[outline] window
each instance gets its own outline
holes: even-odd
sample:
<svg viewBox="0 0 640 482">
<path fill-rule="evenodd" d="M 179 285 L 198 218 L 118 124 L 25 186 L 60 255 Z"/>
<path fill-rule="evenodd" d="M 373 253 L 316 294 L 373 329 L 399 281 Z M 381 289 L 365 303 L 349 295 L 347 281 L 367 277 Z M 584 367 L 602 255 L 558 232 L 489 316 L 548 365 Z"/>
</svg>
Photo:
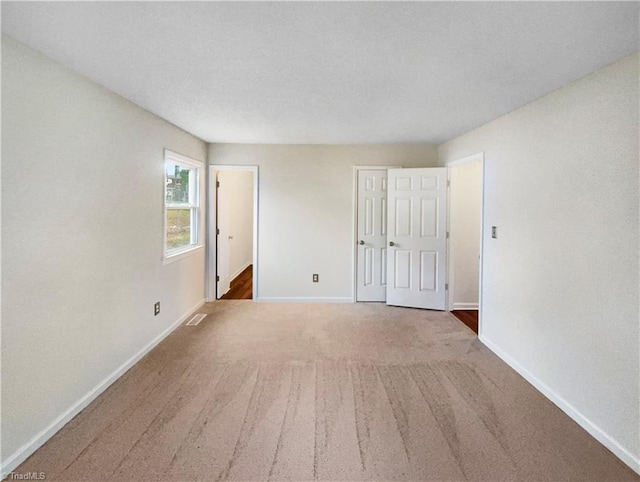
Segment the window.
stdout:
<svg viewBox="0 0 640 482">
<path fill-rule="evenodd" d="M 202 177 L 203 163 L 167 150 L 165 150 L 165 225 L 164 242 L 165 248 L 164 253 L 166 259 L 185 253 L 201 246 L 200 240 L 200 181 Z"/>
</svg>

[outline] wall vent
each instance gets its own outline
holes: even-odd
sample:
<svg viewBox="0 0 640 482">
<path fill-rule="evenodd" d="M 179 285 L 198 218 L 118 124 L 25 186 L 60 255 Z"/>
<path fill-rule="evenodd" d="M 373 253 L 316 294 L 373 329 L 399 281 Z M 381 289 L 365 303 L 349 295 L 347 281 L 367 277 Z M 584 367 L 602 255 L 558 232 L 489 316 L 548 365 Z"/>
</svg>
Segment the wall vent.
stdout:
<svg viewBox="0 0 640 482">
<path fill-rule="evenodd" d="M 199 324 L 207 315 L 208 314 L 204 314 L 200 313 L 193 316 L 191 320 L 186 323 L 187 326 L 195 326 Z"/>
</svg>

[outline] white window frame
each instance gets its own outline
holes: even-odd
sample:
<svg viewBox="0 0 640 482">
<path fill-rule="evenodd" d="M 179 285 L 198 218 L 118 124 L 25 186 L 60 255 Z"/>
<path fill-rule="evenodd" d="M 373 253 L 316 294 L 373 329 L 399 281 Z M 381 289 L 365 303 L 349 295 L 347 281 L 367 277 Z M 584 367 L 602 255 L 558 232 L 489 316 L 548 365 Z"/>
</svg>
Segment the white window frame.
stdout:
<svg viewBox="0 0 640 482">
<path fill-rule="evenodd" d="M 184 257 L 191 253 L 204 247 L 203 238 L 203 234 L 204 230 L 202 225 L 203 217 L 201 211 L 202 207 L 201 196 L 202 192 L 201 188 L 201 184 L 204 178 L 204 163 L 169 150 L 165 148 L 164 152 L 163 175 L 163 265 L 175 261 Z M 191 244 L 171 249 L 167 249 L 167 212 L 171 209 L 190 209 L 192 213 L 191 218 Z M 166 198 L 166 167 L 167 161 L 190 170 L 191 172 L 189 182 L 189 203 L 167 203 Z"/>
</svg>

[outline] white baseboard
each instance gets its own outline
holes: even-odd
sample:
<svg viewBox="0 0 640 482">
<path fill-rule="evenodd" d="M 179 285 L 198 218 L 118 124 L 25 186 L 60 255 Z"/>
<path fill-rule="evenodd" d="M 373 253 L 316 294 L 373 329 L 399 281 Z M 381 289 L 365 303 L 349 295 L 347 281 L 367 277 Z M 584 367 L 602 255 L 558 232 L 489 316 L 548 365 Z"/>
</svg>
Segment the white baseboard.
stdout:
<svg viewBox="0 0 640 482">
<path fill-rule="evenodd" d="M 0 469 L 0 479 L 4 478 L 22 463 L 40 447 L 111 385 L 187 319 L 192 312 L 200 308 L 205 303 L 204 298 L 191 308 L 175 322 L 132 357 L 124 363 L 59 416 L 49 425 L 2 462 Z"/>
<path fill-rule="evenodd" d="M 484 336 L 480 333 L 479 337 L 480 341 L 536 388 L 540 392 L 564 412 L 628 466 L 637 473 L 640 474 L 640 458 L 634 455 L 620 444 L 603 430 L 582 414 L 568 402 L 556 393 L 549 387 L 526 370 L 521 364 L 505 353 Z"/>
<path fill-rule="evenodd" d="M 262 302 L 270 302 L 293 303 L 352 303 L 354 302 L 353 298 L 349 297 L 260 297 L 255 301 Z"/>
<path fill-rule="evenodd" d="M 473 303 L 455 302 L 456 303 L 452 303 L 451 308 L 450 306 L 449 311 L 458 310 L 477 310 L 479 309 L 479 305 L 477 302 Z"/>
</svg>

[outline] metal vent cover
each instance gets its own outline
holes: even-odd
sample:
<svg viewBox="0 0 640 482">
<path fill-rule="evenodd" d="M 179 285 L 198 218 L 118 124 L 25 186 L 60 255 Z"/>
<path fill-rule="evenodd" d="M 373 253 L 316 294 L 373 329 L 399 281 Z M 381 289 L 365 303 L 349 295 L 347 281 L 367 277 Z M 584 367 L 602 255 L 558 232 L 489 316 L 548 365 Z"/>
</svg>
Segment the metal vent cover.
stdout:
<svg viewBox="0 0 640 482">
<path fill-rule="evenodd" d="M 196 314 L 185 324 L 188 326 L 195 326 L 199 324 L 207 315 L 208 314 L 198 313 L 200 314 Z"/>
</svg>

